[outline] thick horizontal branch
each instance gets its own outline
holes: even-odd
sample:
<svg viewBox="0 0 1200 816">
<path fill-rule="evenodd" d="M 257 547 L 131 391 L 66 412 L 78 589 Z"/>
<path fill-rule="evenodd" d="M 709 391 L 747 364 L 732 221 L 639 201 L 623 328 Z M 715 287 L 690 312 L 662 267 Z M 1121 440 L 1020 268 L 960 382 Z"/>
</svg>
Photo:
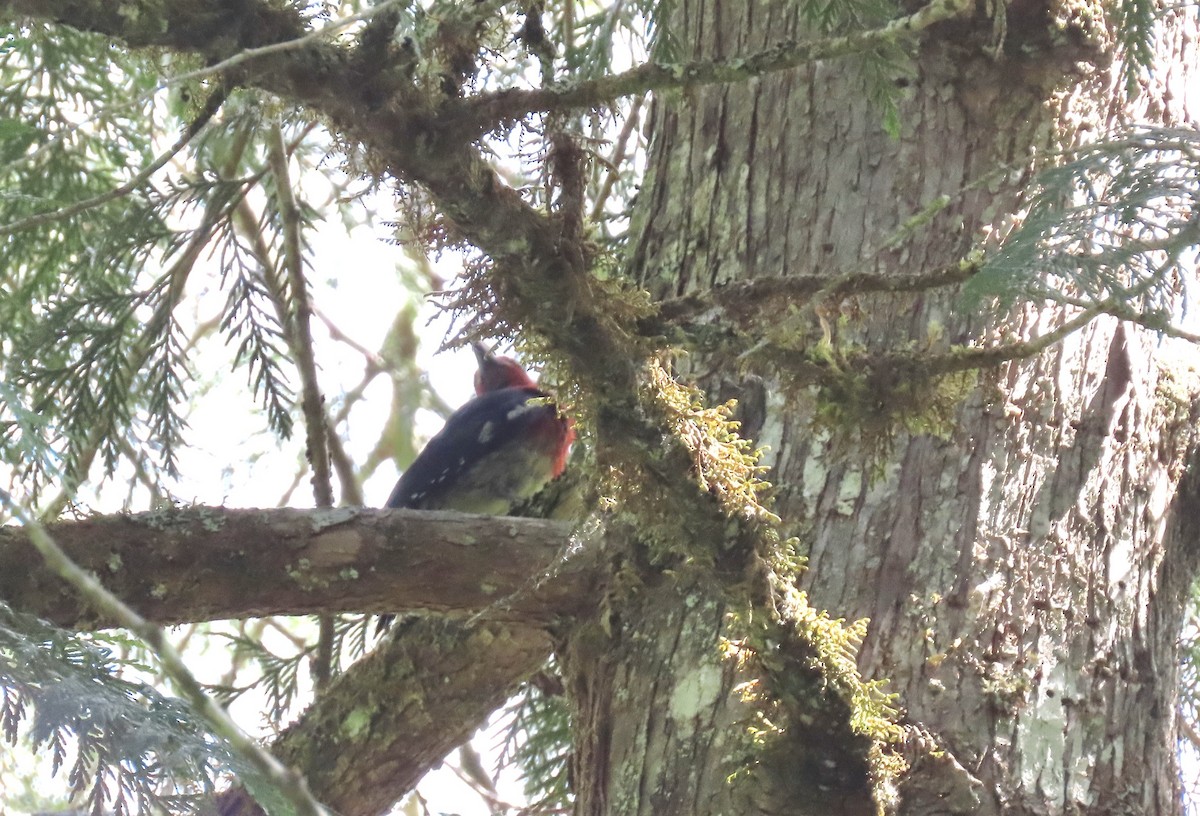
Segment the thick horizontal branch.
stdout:
<svg viewBox="0 0 1200 816">
<path fill-rule="evenodd" d="M 482 133 L 503 122 L 519 119 L 530 113 L 589 108 L 623 97 L 712 84 L 741 82 L 770 73 L 791 69 L 810 62 L 853 55 L 918 34 L 936 23 L 957 17 L 973 7 L 973 3 L 962 0 L 934 0 L 912 14 L 889 22 L 879 28 L 819 39 L 783 42 L 758 53 L 732 60 L 695 62 L 680 65 L 647 63 L 624 72 L 574 84 L 567 87 L 526 90 L 516 89 L 476 96 L 449 108 L 438 118 L 451 129 Z"/>
<path fill-rule="evenodd" d="M 581 556 L 560 565 L 551 579 L 539 580 L 561 559 L 570 539 L 570 526 L 561 522 L 452 513 L 352 508 L 319 511 L 283 510 L 236 510 L 196 507 L 131 515 L 106 516 L 48 525 L 48 531 L 75 563 L 95 573 L 108 589 L 149 621 L 161 625 L 203 620 L 286 614 L 425 610 L 479 613 L 502 619 L 540 623 L 580 609 L 587 601 L 588 571 Z M 46 568 L 22 527 L 0 527 L 0 600 L 62 626 L 83 629 L 113 624 L 99 619 L 67 584 Z"/>
<path fill-rule="evenodd" d="M 340 814 L 383 813 L 458 744 L 466 740 L 527 676 L 545 665 L 552 643 L 541 622 L 579 607 L 588 596 L 581 558 L 546 582 L 538 581 L 559 558 L 569 539 L 569 525 L 541 520 L 397 510 L 229 510 L 198 507 L 125 516 L 110 516 L 50 525 L 56 543 L 74 563 L 96 574 L 108 588 L 161 624 L 202 618 L 374 608 L 379 610 L 491 608 L 506 621 L 427 617 L 395 625 L 392 637 L 341 675 L 271 750 L 286 769 L 300 769 L 313 796 Z M 70 585 L 55 576 L 31 541 L 40 528 L 0 528 L 0 599 L 64 625 L 104 624 L 90 615 Z M 260 807 L 239 789 L 225 794 L 217 809 L 224 816 L 262 814 Z"/>
</svg>

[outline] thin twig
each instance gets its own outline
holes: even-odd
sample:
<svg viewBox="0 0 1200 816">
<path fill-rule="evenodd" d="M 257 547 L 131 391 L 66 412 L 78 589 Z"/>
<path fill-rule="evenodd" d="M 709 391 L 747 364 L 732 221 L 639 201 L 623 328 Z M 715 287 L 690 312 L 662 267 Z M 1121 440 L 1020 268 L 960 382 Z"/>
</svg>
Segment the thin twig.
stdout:
<svg viewBox="0 0 1200 816">
<path fill-rule="evenodd" d="M 326 426 L 327 440 L 330 458 L 333 469 L 337 474 L 342 493 L 341 500 L 343 505 L 360 506 L 364 505 L 364 500 L 361 488 L 359 484 L 352 460 L 346 451 L 341 439 L 337 433 L 333 420 L 329 419 Z"/>
<path fill-rule="evenodd" d="M 292 496 L 299 487 L 308 472 L 308 465 L 307 461 L 302 459 L 298 468 L 291 481 L 277 502 L 276 506 L 280 508 L 286 507 L 290 504 Z"/>
<path fill-rule="evenodd" d="M 314 306 L 312 312 L 315 317 L 323 323 L 331 338 L 335 341 L 341 342 L 358 352 L 366 359 L 368 367 L 377 368 L 381 370 L 387 370 L 389 366 L 386 360 L 378 353 L 373 351 L 349 336 L 322 311 Z"/>
<path fill-rule="evenodd" d="M 1177 712 L 1177 721 L 1179 724 L 1182 732 L 1194 749 L 1200 750 L 1200 733 L 1198 733 L 1194 724 L 1181 712 Z"/>
<path fill-rule="evenodd" d="M 363 399 L 366 388 L 381 374 L 387 370 L 368 365 L 360 382 L 344 394 L 341 400 L 341 405 L 337 411 L 331 419 L 332 424 L 336 426 L 347 419 L 350 411 L 354 404 Z"/>
<path fill-rule="evenodd" d="M 286 337 L 301 379 L 302 406 L 306 422 L 306 439 L 308 454 L 314 473 L 312 481 L 316 506 L 324 509 L 334 505 L 325 429 L 327 420 L 317 376 L 311 329 L 312 306 L 309 300 L 307 281 L 304 274 L 301 248 L 299 211 L 293 193 L 281 128 L 276 124 L 270 130 L 268 138 L 268 158 L 276 183 L 276 192 L 283 229 L 283 267 L 288 279 L 291 301 L 289 305 Z"/>
<path fill-rule="evenodd" d="M 1082 312 L 1055 329 L 1033 339 L 982 348 L 969 348 L 959 349 L 952 353 L 929 356 L 920 363 L 924 369 L 933 374 L 941 374 L 972 370 L 1015 360 L 1028 359 L 1038 355 L 1088 324 L 1104 311 L 1103 307 L 1097 306 Z"/>
<path fill-rule="evenodd" d="M 1130 322 L 1169 337 L 1200 344 L 1200 334 L 1190 332 L 1172 325 L 1166 316 L 1157 313 L 1137 311 L 1111 298 L 1103 303 L 1103 312 L 1120 320 Z M 1048 293 L 1047 298 L 1050 302 L 1082 308 L 1089 308 L 1097 304 L 1085 298 L 1081 298 L 1054 293 Z"/>
<path fill-rule="evenodd" d="M 313 469 L 312 483 L 315 503 L 318 508 L 331 508 L 334 504 L 330 461 L 329 426 L 323 398 L 318 381 L 311 328 L 312 311 L 301 248 L 299 211 L 294 196 L 288 165 L 288 157 L 280 125 L 276 123 L 270 129 L 268 137 L 268 161 L 272 169 L 283 230 L 283 266 L 288 278 L 291 299 L 284 336 L 294 356 L 301 381 L 301 403 L 305 421 L 307 458 Z M 316 652 L 311 663 L 314 684 L 318 692 L 324 689 L 332 678 L 334 631 L 334 616 L 322 615 L 318 617 L 319 632 Z"/>
<path fill-rule="evenodd" d="M 604 208 L 608 198 L 619 176 L 626 157 L 627 143 L 638 123 L 640 118 L 639 114 L 645 98 L 637 97 L 633 101 L 622 128 L 616 140 L 604 181 L 596 196 L 591 214 L 591 222 L 597 222 L 604 213 Z"/>
<path fill-rule="evenodd" d="M 157 483 L 151 475 L 145 464 L 146 457 L 144 452 L 136 450 L 126 437 L 122 437 L 117 441 L 122 452 L 134 468 L 134 476 L 132 481 L 130 493 L 132 494 L 132 487 L 139 483 L 149 491 L 151 503 L 155 506 L 166 497 L 163 492 L 161 485 Z"/>
</svg>

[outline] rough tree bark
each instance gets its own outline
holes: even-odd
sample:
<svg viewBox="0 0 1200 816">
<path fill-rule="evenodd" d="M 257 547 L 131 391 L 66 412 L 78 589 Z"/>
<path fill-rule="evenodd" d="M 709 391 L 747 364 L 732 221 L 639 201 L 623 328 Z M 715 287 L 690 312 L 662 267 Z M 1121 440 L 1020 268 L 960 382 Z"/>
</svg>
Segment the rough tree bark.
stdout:
<svg viewBox="0 0 1200 816">
<path fill-rule="evenodd" d="M 947 751 L 937 759 L 918 756 L 899 792 L 899 813 L 1168 814 L 1181 807 L 1175 757 L 1175 648 L 1183 600 L 1196 570 L 1196 488 L 1180 488 L 1193 443 L 1195 389 L 1157 338 L 1101 319 L 1040 358 L 988 372 L 956 413 L 950 435 L 899 434 L 875 470 L 866 452 L 813 428 L 814 394 L 738 376 L 731 358 L 696 361 L 713 397 L 743 396 L 748 430 L 768 448 L 779 513 L 797 529 L 809 561 L 801 582 L 816 606 L 871 625 L 858 662 L 865 677 L 889 680 L 912 730 Z M 1164 67 L 1132 103 L 1121 92 L 1111 33 L 1084 24 L 1080 8 L 1011 6 L 1007 42 L 998 56 L 979 32 L 948 24 L 928 35 L 900 106 L 901 138 L 887 137 L 854 69 L 836 62 L 657 100 L 634 270 L 660 298 L 685 295 L 736 281 L 775 275 L 912 274 L 954 265 L 974 243 L 1018 212 L 1038 154 L 1079 145 L 1119 123 L 1189 123 L 1184 84 L 1199 64 L 1194 15 L 1168 13 L 1158 47 Z M 871 813 L 875 806 L 834 738 L 796 749 L 781 763 L 762 756 L 755 785 L 723 785 L 742 757 L 731 726 L 739 717 L 731 667 L 719 665 L 710 645 L 722 634 L 722 607 L 711 587 L 688 585 L 638 600 L 600 655 L 587 650 L 570 661 L 587 726 L 579 763 L 582 814 Z M 1027 309 L 996 328 L 956 309 L 955 294 L 885 294 L 836 304 L 823 317 L 833 343 L 854 342 L 876 351 L 982 336 L 1032 337 L 1061 321 L 1054 311 Z M 686 58 L 732 58 L 805 33 L 795 3 L 679 2 L 669 25 Z M 902 224 L 943 194 L 952 203 L 896 249 L 890 241 Z"/>
</svg>

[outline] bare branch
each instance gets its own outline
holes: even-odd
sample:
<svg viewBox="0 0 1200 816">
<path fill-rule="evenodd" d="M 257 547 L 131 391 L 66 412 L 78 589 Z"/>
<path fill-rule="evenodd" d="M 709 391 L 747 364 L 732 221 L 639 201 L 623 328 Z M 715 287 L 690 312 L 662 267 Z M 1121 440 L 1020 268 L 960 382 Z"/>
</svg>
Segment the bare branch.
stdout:
<svg viewBox="0 0 1200 816">
<path fill-rule="evenodd" d="M 363 356 L 369 369 L 377 369 L 381 371 L 388 371 L 391 367 L 379 352 L 373 351 L 355 340 L 345 332 L 323 312 L 314 306 L 312 314 L 323 323 L 331 338 L 335 341 L 343 343 Z"/>
<path fill-rule="evenodd" d="M 47 528 L 75 563 L 102 576 L 111 592 L 149 621 L 161 625 L 203 620 L 328 612 L 458 611 L 496 619 L 541 623 L 589 605 L 589 558 L 578 553 L 554 570 L 553 579 L 541 580 L 569 548 L 570 524 L 532 519 L 411 511 L 349 508 L 321 511 L 286 509 L 237 510 L 194 507 L 130 515 L 105 516 L 51 525 Z M 0 598 L 14 607 L 67 627 L 84 629 L 115 625 L 115 619 L 99 615 L 46 567 L 31 549 L 25 528 L 0 527 Z"/>
<path fill-rule="evenodd" d="M 620 131 L 614 143 L 612 154 L 607 161 L 608 167 L 604 180 L 596 196 L 591 213 L 591 221 L 598 222 L 603 216 L 607 201 L 620 175 L 621 168 L 624 164 L 627 157 L 627 148 L 628 142 L 639 123 L 641 110 L 645 100 L 643 96 L 634 99 Z"/>
<path fill-rule="evenodd" d="M 1179 730 L 1195 750 L 1200 750 L 1200 734 L 1191 720 L 1182 711 L 1176 712 L 1176 720 Z"/>
<path fill-rule="evenodd" d="M 312 483 L 317 507 L 326 508 L 334 506 L 328 450 L 326 442 L 328 418 L 325 413 L 324 402 L 317 379 L 311 328 L 312 307 L 309 299 L 307 281 L 304 274 L 300 234 L 300 215 L 294 196 L 282 131 L 277 123 L 268 130 L 268 158 L 274 179 L 283 232 L 282 263 L 289 282 L 290 303 L 286 305 L 285 336 L 299 372 L 302 384 L 302 405 L 305 418 L 307 455 L 313 469 Z"/>
<path fill-rule="evenodd" d="M 363 506 L 365 502 L 353 462 L 346 450 L 337 432 L 333 418 L 329 418 L 326 425 L 326 442 L 328 446 L 328 454 L 333 471 L 337 474 L 339 483 L 341 487 L 341 504 L 349 506 Z"/>
</svg>

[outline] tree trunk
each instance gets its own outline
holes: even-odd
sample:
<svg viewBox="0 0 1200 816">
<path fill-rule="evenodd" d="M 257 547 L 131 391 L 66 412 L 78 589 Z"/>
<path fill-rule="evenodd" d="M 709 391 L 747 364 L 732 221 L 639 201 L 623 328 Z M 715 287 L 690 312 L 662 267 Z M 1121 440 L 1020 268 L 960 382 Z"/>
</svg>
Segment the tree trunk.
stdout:
<svg viewBox="0 0 1200 816">
<path fill-rule="evenodd" d="M 883 449 L 846 444 L 845 429 L 814 430 L 815 392 L 735 376 L 727 358 L 691 363 L 714 397 L 741 396 L 745 428 L 767 447 L 779 514 L 797 531 L 809 561 L 801 582 L 815 606 L 837 617 L 871 619 L 857 663 L 865 677 L 889 681 L 911 729 L 945 754 L 918 750 L 891 806 L 901 813 L 1177 813 L 1180 800 L 1175 755 L 1176 642 L 1184 597 L 1196 569 L 1197 491 L 1180 483 L 1191 452 L 1195 383 L 1178 381 L 1161 340 L 1106 319 L 1096 321 L 1039 358 L 987 371 L 955 412 L 948 434 L 900 433 Z M 776 275 L 913 274 L 949 266 L 1019 215 L 1038 157 L 1053 148 L 1079 146 L 1119 123 L 1187 122 L 1180 89 L 1198 64 L 1193 18 L 1168 14 L 1158 46 L 1165 70 L 1127 102 L 1109 32 L 1087 28 L 1070 9 L 1009 9 L 1008 38 L 999 56 L 980 32 L 947 26 L 928 36 L 900 104 L 901 136 L 887 137 L 855 63 L 838 61 L 656 101 L 649 175 L 641 193 L 634 270 L 660 298 L 684 295 L 734 281 Z M 792 741 L 785 756 L 755 755 L 733 665 L 717 653 L 726 613 L 715 588 L 668 580 L 568 643 L 564 653 L 582 715 L 576 774 L 582 814 L 872 813 L 865 761 L 842 736 Z M 1062 321 L 1056 311 L 1028 307 L 992 328 L 941 293 L 865 296 L 819 317 L 827 338 L 876 351 L 984 339 L 1035 337 Z M 795 3 L 692 0 L 678 4 L 668 25 L 683 59 L 730 59 L 806 33 Z M 894 241 L 903 224 L 944 194 L 951 202 L 921 228 Z M 928 773 L 939 762 L 953 773 Z"/>
</svg>

